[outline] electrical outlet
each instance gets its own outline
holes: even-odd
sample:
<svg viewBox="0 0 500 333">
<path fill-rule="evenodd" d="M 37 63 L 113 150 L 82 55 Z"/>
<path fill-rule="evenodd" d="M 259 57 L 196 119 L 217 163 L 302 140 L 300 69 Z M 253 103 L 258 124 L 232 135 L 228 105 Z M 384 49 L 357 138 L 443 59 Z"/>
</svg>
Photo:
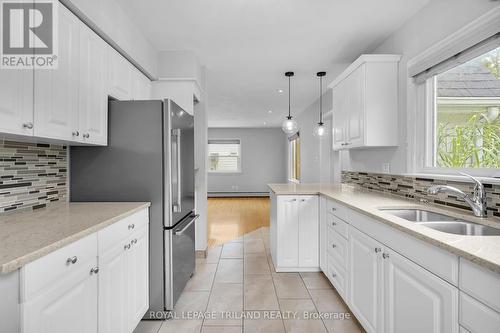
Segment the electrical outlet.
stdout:
<svg viewBox="0 0 500 333">
<path fill-rule="evenodd" d="M 390 163 L 383 163 L 382 165 L 382 169 L 383 173 L 385 173 L 389 174 L 390 172 Z"/>
</svg>

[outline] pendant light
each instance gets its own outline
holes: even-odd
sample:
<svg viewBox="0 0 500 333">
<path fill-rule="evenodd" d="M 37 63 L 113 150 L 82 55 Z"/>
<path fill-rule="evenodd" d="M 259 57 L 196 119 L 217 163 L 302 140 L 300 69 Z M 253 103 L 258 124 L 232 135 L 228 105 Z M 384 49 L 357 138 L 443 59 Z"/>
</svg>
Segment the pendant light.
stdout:
<svg viewBox="0 0 500 333">
<path fill-rule="evenodd" d="M 298 130 L 298 126 L 297 122 L 293 119 L 291 115 L 290 96 L 291 95 L 290 91 L 290 87 L 291 77 L 294 76 L 294 72 L 286 72 L 285 75 L 288 79 L 289 87 L 288 91 L 289 95 L 288 98 L 289 106 L 288 115 L 284 121 L 282 125 L 282 129 L 287 135 L 291 135 L 296 133 Z"/>
<path fill-rule="evenodd" d="M 320 81 L 320 87 L 319 108 L 319 122 L 315 128 L 313 134 L 315 136 L 319 138 L 321 138 L 325 136 L 326 132 L 326 128 L 322 120 L 322 91 L 323 93 L 322 86 L 322 79 L 326 74 L 326 72 L 317 72 L 317 76 L 319 77 Z"/>
</svg>

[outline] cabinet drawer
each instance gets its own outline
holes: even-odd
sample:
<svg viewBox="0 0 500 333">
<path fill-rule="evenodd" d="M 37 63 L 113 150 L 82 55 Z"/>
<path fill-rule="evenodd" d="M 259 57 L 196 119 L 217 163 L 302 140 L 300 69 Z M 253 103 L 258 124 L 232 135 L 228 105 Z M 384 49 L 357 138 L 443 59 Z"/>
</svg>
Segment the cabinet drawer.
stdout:
<svg viewBox="0 0 500 333">
<path fill-rule="evenodd" d="M 347 285 L 347 275 L 346 270 L 340 267 L 340 266 L 332 256 L 328 256 L 328 272 L 327 277 L 344 300 L 346 299 Z"/>
<path fill-rule="evenodd" d="M 347 221 L 348 219 L 348 209 L 340 204 L 332 200 L 327 199 L 326 208 L 327 206 L 327 211 L 332 214 L 343 220 Z"/>
<path fill-rule="evenodd" d="M 66 276 L 74 271 L 77 271 L 84 266 L 91 268 L 97 265 L 97 235 L 94 233 L 55 251 L 24 266 L 21 270 L 21 301 L 25 301 L 31 298 L 38 292 L 57 282 L 62 276 Z"/>
<path fill-rule="evenodd" d="M 497 312 L 469 296 L 461 292 L 460 295 L 460 310 L 459 319 L 460 325 L 472 333 L 495 333 L 500 332 L 500 313 Z"/>
<path fill-rule="evenodd" d="M 329 227 L 334 230 L 346 239 L 348 239 L 348 223 L 331 214 L 327 214 L 327 218 Z"/>
<path fill-rule="evenodd" d="M 476 298 L 485 304 L 497 311 L 500 312 L 500 275 L 479 266 L 467 260 L 460 258 L 459 289 Z"/>
<path fill-rule="evenodd" d="M 118 242 L 130 237 L 133 233 L 135 231 L 142 228 L 148 223 L 149 219 L 148 213 L 148 209 L 144 209 L 133 214 L 127 217 L 122 220 L 111 225 L 105 228 L 98 232 L 98 239 L 99 253 L 103 253 Z"/>
<path fill-rule="evenodd" d="M 331 228 L 328 232 L 328 239 L 327 250 L 328 254 L 336 260 L 343 269 L 346 269 L 348 246 L 347 241 L 337 233 L 333 230 Z"/>
</svg>

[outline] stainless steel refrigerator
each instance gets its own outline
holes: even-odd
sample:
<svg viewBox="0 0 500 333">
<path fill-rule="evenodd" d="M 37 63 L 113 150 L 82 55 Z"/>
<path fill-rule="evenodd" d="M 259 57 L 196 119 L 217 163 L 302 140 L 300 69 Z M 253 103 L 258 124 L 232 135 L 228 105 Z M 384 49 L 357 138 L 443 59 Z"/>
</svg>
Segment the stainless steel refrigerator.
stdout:
<svg viewBox="0 0 500 333">
<path fill-rule="evenodd" d="M 150 310 L 144 318 L 148 318 L 151 311 L 172 310 L 187 282 L 194 272 L 195 264 L 195 221 L 197 217 L 194 210 L 194 118 L 171 100 L 163 101 L 110 101 L 108 119 L 108 147 L 70 147 L 70 201 L 150 201 L 150 285 Z"/>
</svg>

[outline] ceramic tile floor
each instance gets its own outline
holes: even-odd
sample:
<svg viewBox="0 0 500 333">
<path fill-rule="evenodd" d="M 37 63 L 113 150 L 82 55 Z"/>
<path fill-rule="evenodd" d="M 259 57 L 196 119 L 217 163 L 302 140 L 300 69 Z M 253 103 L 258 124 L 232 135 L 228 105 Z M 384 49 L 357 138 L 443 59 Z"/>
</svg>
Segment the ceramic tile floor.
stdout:
<svg viewBox="0 0 500 333">
<path fill-rule="evenodd" d="M 215 313 L 214 317 L 201 319 L 176 319 L 164 321 L 142 321 L 133 333 L 248 333 L 283 333 L 287 332 L 308 333 L 340 333 L 363 332 L 362 328 L 352 319 L 313 318 L 315 314 L 324 313 L 344 315 L 349 312 L 334 289 L 322 273 L 275 273 L 269 250 L 269 228 L 263 227 L 234 240 L 210 249 L 206 259 L 197 259 L 196 272 L 186 287 L 175 307 L 175 313 L 179 316 L 190 311 L 200 313 Z M 240 314 L 238 318 L 222 316 L 226 312 Z M 253 315 L 254 319 L 241 317 L 241 313 Z"/>
</svg>

